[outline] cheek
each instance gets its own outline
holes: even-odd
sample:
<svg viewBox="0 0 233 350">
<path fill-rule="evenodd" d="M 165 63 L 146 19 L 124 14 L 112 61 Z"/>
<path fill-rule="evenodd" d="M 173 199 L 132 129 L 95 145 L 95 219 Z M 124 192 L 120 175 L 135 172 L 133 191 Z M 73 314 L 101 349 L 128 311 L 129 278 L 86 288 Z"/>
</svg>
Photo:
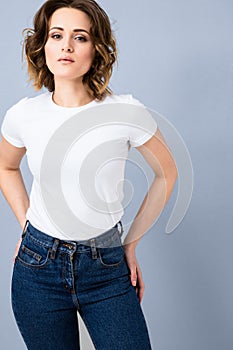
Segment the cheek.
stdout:
<svg viewBox="0 0 233 350">
<path fill-rule="evenodd" d="M 57 53 L 58 49 L 57 46 L 52 43 L 48 41 L 45 46 L 44 49 L 46 63 L 48 67 L 54 65 L 54 61 L 57 56 L 58 52 Z"/>
<path fill-rule="evenodd" d="M 46 64 L 48 64 L 50 62 L 51 52 L 52 51 L 50 47 L 46 45 L 45 45 L 44 49 Z"/>
<path fill-rule="evenodd" d="M 92 50 L 87 52 L 83 55 L 84 60 L 87 64 L 90 68 L 92 64 L 95 56 L 95 52 L 96 51 Z"/>
</svg>

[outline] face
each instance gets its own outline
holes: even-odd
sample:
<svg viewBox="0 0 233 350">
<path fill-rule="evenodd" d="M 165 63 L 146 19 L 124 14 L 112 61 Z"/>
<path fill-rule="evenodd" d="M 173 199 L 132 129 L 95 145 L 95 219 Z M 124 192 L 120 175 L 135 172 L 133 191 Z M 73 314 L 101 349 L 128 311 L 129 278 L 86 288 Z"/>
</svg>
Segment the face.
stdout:
<svg viewBox="0 0 233 350">
<path fill-rule="evenodd" d="M 61 8 L 54 12 L 50 19 L 48 39 L 45 48 L 45 57 L 47 66 L 54 76 L 54 80 L 60 79 L 82 81 L 82 77 L 88 72 L 91 67 L 95 54 L 95 50 L 89 34 L 91 25 L 89 17 L 83 12 L 75 9 L 67 8 Z"/>
</svg>

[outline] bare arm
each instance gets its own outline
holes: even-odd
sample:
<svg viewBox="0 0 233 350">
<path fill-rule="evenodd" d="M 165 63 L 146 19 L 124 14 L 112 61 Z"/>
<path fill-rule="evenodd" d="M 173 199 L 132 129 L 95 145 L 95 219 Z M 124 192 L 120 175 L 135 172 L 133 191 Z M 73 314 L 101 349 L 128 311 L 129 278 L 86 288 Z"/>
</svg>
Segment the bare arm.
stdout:
<svg viewBox="0 0 233 350">
<path fill-rule="evenodd" d="M 124 247 L 126 259 L 130 272 L 130 278 L 132 285 L 135 287 L 140 303 L 143 297 L 145 286 L 143 281 L 141 269 L 137 261 L 135 252 L 137 243 L 143 235 L 155 221 L 165 206 L 171 194 L 177 178 L 177 169 L 171 153 L 160 131 L 158 129 L 153 137 L 141 146 L 137 147 L 137 149 L 143 156 L 153 170 L 155 175 L 154 179 L 146 195 L 138 212 L 135 217 L 126 237 L 124 241 Z"/>
<path fill-rule="evenodd" d="M 153 181 L 136 216 L 124 241 L 125 249 L 135 249 L 136 246 L 139 240 L 142 236 L 155 221 L 165 206 L 171 194 L 177 178 L 177 171 L 175 162 L 163 136 L 158 129 L 152 138 L 141 146 L 136 148 L 140 152 L 151 167 L 155 174 L 154 180 Z"/>
<path fill-rule="evenodd" d="M 26 212 L 29 206 L 29 200 L 28 196 L 22 176 L 20 169 L 20 163 L 26 151 L 26 147 L 20 148 L 16 147 L 12 145 L 3 137 L 0 143 L 0 188 L 5 198 L 10 206 L 23 230 L 26 220 Z"/>
</svg>

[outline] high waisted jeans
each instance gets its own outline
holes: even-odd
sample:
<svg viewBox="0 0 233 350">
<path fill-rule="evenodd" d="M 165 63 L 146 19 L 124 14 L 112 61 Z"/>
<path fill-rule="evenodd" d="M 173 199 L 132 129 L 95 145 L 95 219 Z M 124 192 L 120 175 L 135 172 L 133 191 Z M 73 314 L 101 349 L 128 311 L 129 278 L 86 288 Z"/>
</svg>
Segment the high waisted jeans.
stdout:
<svg viewBox="0 0 233 350">
<path fill-rule="evenodd" d="M 17 324 L 28 349 L 33 350 L 80 350 L 77 310 L 84 322 L 96 349 L 101 350 L 151 350 L 148 331 L 143 313 L 135 290 L 130 281 L 130 272 L 125 258 L 124 249 L 121 241 L 122 227 L 121 222 L 117 223 L 114 227 L 95 238 L 88 241 L 64 241 L 56 239 L 38 230 L 27 220 L 27 225 L 23 233 L 23 239 L 15 262 L 12 279 L 12 306 Z"/>
</svg>

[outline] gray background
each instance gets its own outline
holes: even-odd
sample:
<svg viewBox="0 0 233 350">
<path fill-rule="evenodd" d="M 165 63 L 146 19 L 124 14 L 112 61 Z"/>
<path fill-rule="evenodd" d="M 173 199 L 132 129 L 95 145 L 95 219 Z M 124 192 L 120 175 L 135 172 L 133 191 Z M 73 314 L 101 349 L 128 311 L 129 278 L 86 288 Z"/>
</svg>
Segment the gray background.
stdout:
<svg viewBox="0 0 233 350">
<path fill-rule="evenodd" d="M 123 2 L 103 0 L 100 2 L 111 17 L 118 42 L 120 58 L 112 80 L 112 87 L 116 93 L 131 93 L 149 107 L 163 114 L 176 128 L 182 136 L 189 150 L 192 159 L 194 171 L 194 188 L 192 200 L 187 213 L 180 225 L 170 234 L 165 234 L 165 228 L 177 195 L 177 185 L 169 202 L 158 221 L 141 241 L 137 249 L 137 254 L 143 273 L 146 289 L 142 305 L 148 323 L 153 349 L 160 350 L 231 350 L 233 346 L 233 308 L 232 295 L 233 291 L 232 272 L 233 261 L 232 214 L 232 160 L 233 103 L 232 67 L 233 53 L 232 37 L 233 29 L 233 2 L 229 0 L 159 0 L 147 0 L 140 2 L 129 0 Z M 0 2 L 1 48 L 0 62 L 1 66 L 1 120 L 9 107 L 23 97 L 34 95 L 33 89 L 26 83 L 26 71 L 23 67 L 21 59 L 21 33 L 23 28 L 31 25 L 32 15 L 43 2 L 38 0 L 26 0 L 12 3 Z M 17 240 L 20 234 L 20 228 L 9 207 L 1 194 L 0 200 L 1 212 L 0 259 L 1 283 L 0 293 L 1 323 L 0 332 L 1 348 L 13 350 L 25 349 L 13 317 L 10 304 L 10 281 L 12 269 L 12 258 Z M 31 177 L 25 159 L 22 168 L 27 188 L 31 187 Z M 142 193 L 137 193 L 134 210 L 139 206 L 138 199 L 143 198 L 144 193 L 142 188 Z M 134 175 L 128 166 L 127 177 Z M 83 344 L 87 342 L 85 333 L 82 333 Z M 91 349 L 91 345 L 84 345 L 84 350 Z"/>
</svg>

